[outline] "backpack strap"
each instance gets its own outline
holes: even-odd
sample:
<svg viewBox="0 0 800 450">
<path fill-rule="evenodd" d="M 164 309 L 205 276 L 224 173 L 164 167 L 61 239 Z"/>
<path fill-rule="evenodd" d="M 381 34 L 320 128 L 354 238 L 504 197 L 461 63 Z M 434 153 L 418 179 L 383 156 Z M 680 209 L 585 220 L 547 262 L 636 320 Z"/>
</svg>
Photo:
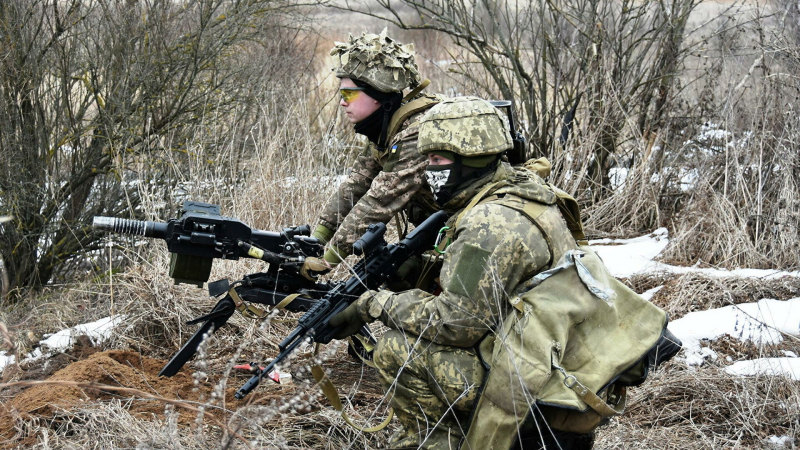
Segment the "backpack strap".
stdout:
<svg viewBox="0 0 800 450">
<path fill-rule="evenodd" d="M 556 195 L 556 203 L 566 223 L 568 228 L 579 246 L 582 245 L 588 245 L 588 241 L 585 234 L 581 220 L 580 212 L 580 208 L 576 200 L 571 195 L 555 186 L 551 183 L 546 184 Z"/>
<path fill-rule="evenodd" d="M 406 103 L 401 106 L 392 117 L 389 123 L 387 136 L 391 137 L 398 133 L 402 125 L 408 118 L 417 113 L 425 110 L 440 102 L 435 97 L 427 96 L 422 96 Z"/>
</svg>

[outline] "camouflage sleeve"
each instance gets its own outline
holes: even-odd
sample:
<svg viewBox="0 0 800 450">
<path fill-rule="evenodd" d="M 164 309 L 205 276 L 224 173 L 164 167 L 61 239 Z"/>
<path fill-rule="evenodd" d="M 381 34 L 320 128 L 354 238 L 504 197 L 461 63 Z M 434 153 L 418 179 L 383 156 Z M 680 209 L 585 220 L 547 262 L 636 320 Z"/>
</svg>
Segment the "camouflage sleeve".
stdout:
<svg viewBox="0 0 800 450">
<path fill-rule="evenodd" d="M 446 254 L 440 278 L 443 291 L 436 297 L 417 289 L 394 294 L 386 291 L 378 292 L 368 306 L 371 317 L 377 317 L 389 327 L 415 334 L 438 344 L 465 347 L 471 347 L 490 330 L 500 323 L 508 304 L 508 293 L 513 291 L 517 285 L 543 268 L 549 261 L 550 255 L 547 243 L 538 228 L 517 211 L 500 205 L 484 204 L 474 208 L 465 215 L 456 231 L 456 238 Z"/>
<path fill-rule="evenodd" d="M 337 192 L 326 205 L 320 217 L 320 223 L 332 231 L 336 231 L 344 219 L 368 190 L 375 177 L 382 170 L 379 162 L 371 153 L 372 145 L 366 145 L 365 149 L 355 162 L 347 178 L 338 188 Z"/>
<path fill-rule="evenodd" d="M 386 223 L 396 214 L 403 209 L 422 188 L 428 189 L 425 180 L 426 157 L 417 153 L 416 134 L 407 139 L 399 142 L 389 150 L 384 159 L 383 168 L 372 181 L 371 185 L 365 194 L 361 196 L 340 224 L 336 233 L 332 239 L 330 244 L 350 254 L 354 242 L 363 235 L 369 225 L 375 223 Z"/>
</svg>

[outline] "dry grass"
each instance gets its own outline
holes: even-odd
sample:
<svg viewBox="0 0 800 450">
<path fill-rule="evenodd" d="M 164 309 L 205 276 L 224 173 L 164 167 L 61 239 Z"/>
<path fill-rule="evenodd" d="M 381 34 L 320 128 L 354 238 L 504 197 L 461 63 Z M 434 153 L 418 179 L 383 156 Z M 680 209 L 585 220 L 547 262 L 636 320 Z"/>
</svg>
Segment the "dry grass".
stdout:
<svg viewBox="0 0 800 450">
<path fill-rule="evenodd" d="M 147 390 L 112 394 L 40 414 L 16 415 L 13 429 L 26 439 L 0 445 L 39 449 L 104 448 L 245 448 L 308 449 L 381 448 L 389 432 L 367 435 L 350 429 L 313 386 L 303 357 L 293 359 L 294 385 L 263 385 L 243 403 L 232 401 L 226 393 L 239 387 L 248 377 L 230 371 L 231 362 L 263 360 L 274 354 L 278 340 L 292 328 L 291 316 L 282 316 L 265 327 L 236 315 L 206 343 L 202 355 L 187 365 L 188 377 L 205 386 L 202 400 L 175 399 Z M 760 106 L 748 101 L 762 95 L 751 91 L 747 97 L 733 97 L 730 109 L 720 108 L 727 128 L 738 133 L 750 129 L 756 134 L 745 145 L 723 154 L 689 150 L 676 143 L 658 163 L 645 159 L 632 168 L 625 186 L 587 211 L 592 234 L 622 236 L 660 226 L 670 227 L 672 242 L 666 257 L 671 264 L 796 268 L 798 263 L 798 162 L 796 148 L 800 127 L 789 118 L 776 122 L 782 111 L 763 107 L 758 120 L 749 120 Z M 260 114 L 256 120 L 217 124 L 211 117 L 199 130 L 186 179 L 210 182 L 186 184 L 188 198 L 221 204 L 224 215 L 238 217 L 255 228 L 270 229 L 315 222 L 324 201 L 334 190 L 333 176 L 344 173 L 359 145 L 336 111 L 335 94 L 328 70 L 313 66 L 310 82 L 295 89 L 270 90 L 268 86 L 256 86 Z M 600 431 L 597 448 L 678 449 L 713 448 L 759 449 L 769 435 L 800 436 L 800 382 L 775 377 L 732 377 L 722 370 L 731 361 L 779 355 L 785 350 L 797 350 L 796 340 L 763 347 L 724 337 L 708 344 L 721 358 L 697 369 L 674 360 L 633 392 L 628 413 Z M 130 349 L 148 357 L 165 360 L 195 331 L 184 322 L 208 311 L 216 303 L 201 289 L 173 285 L 167 274 L 168 256 L 161 242 L 149 246 L 107 251 L 90 263 L 95 269 L 89 280 L 50 287 L 0 311 L 1 349 L 26 354 L 44 334 L 113 314 L 125 314 L 125 322 L 102 348 Z M 661 275 L 636 276 L 625 281 L 638 292 L 665 285 L 652 299 L 675 320 L 687 313 L 767 298 L 786 299 L 800 295 L 799 280 L 716 279 L 692 275 Z M 325 365 L 354 408 L 348 412 L 357 422 L 375 424 L 385 413 L 385 401 L 374 372 L 351 360 L 341 346 L 324 354 Z M 75 350 L 39 363 L 5 370 L 3 382 L 47 379 L 57 370 L 88 356 Z M 256 261 L 215 262 L 211 279 L 237 278 L 264 268 Z M 162 201 L 175 205 L 184 197 L 161 198 L 142 184 L 145 213 L 164 221 Z M 440 42 L 432 33 L 402 36 L 416 41 L 428 60 L 445 58 Z M 698 170 L 703 176 L 687 191 L 676 182 L 685 171 Z M 565 158 L 557 163 L 563 173 L 581 173 L 585 161 Z M 33 385 L 27 384 L 0 389 L 3 405 Z M 433 91 L 451 88 L 469 89 L 444 76 L 433 85 Z M 192 420 L 181 420 L 179 410 L 187 405 L 195 409 Z M 137 413 L 136 405 L 146 401 L 155 405 L 149 414 Z M 336 27 L 328 32 L 339 41 L 347 32 Z M 436 66 L 425 61 L 425 75 L 436 76 Z M 754 73 L 752 83 L 776 79 Z M 110 274 L 108 260 L 115 270 L 124 266 L 125 272 Z M 758 123 L 778 124 L 771 129 L 754 127 Z M 193 420 L 211 411 L 214 419 Z M 371 22 L 357 27 L 378 31 Z M 576 149 L 574 156 L 586 154 L 585 149 Z M 786 91 L 772 91 L 763 94 L 774 96 Z M 640 141 L 629 140 L 640 151 Z"/>
<path fill-rule="evenodd" d="M 735 304 L 754 302 L 765 298 L 785 300 L 800 296 L 800 280 L 796 277 L 786 277 L 768 280 L 753 278 L 725 277 L 711 277 L 695 274 L 687 274 L 678 276 L 664 274 L 660 275 L 638 275 L 624 280 L 631 288 L 640 293 L 659 286 L 664 286 L 652 297 L 652 302 L 666 311 L 670 316 L 670 320 L 675 320 L 690 312 L 707 310 Z"/>
<path fill-rule="evenodd" d="M 633 389 L 627 414 L 600 432 L 599 448 L 671 449 L 726 448 L 758 449 L 767 447 L 764 441 L 770 436 L 797 436 L 800 431 L 800 402 L 800 382 L 775 377 L 735 377 L 727 374 L 718 367 L 704 367 L 700 369 L 685 369 L 673 363 L 651 377 L 643 388 Z"/>
</svg>

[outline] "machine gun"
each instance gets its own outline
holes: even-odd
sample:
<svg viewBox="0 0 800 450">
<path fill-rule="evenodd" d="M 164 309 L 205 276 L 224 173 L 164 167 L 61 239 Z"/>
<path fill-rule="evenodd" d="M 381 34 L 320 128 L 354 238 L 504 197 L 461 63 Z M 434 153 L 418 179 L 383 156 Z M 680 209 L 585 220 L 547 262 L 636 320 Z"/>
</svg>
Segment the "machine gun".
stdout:
<svg viewBox="0 0 800 450">
<path fill-rule="evenodd" d="M 339 331 L 339 327 L 333 327 L 329 325 L 330 318 L 342 311 L 366 291 L 376 289 L 394 278 L 401 265 L 411 257 L 431 248 L 447 219 L 447 215 L 443 210 L 432 215 L 397 244 L 388 245 L 383 238 L 387 227 L 383 224 L 374 224 L 369 226 L 366 233 L 353 245 L 354 254 L 364 256 L 353 268 L 353 275 L 349 279 L 334 286 L 301 317 L 296 328 L 279 345 L 280 353 L 263 369 L 257 368 L 251 379 L 234 394 L 237 399 L 242 399 L 258 385 L 263 377 L 270 372 L 304 342 L 311 341 L 324 344 L 329 343 Z"/>
<path fill-rule="evenodd" d="M 218 205 L 188 201 L 183 204 L 183 216 L 178 219 L 171 219 L 165 223 L 96 216 L 93 220 L 93 228 L 117 233 L 164 239 L 171 253 L 170 276 L 178 283 L 194 284 L 200 287 L 208 280 L 214 258 L 236 260 L 242 257 L 261 259 L 294 275 L 299 275 L 299 270 L 307 256 L 321 256 L 324 244 L 310 237 L 311 231 L 308 225 L 284 229 L 281 233 L 252 229 L 239 220 L 221 216 Z"/>
<path fill-rule="evenodd" d="M 189 201 L 183 204 L 183 215 L 178 219 L 171 219 L 165 223 L 96 216 L 93 221 L 93 228 L 124 234 L 164 239 L 171 254 L 169 275 L 178 283 L 187 283 L 201 287 L 209 278 L 213 258 L 237 260 L 241 257 L 261 259 L 269 263 L 268 272 L 251 274 L 232 284 L 226 279 L 207 284 L 210 296 L 217 297 L 226 294 L 209 313 L 186 323 L 191 324 L 203 324 L 158 374 L 172 377 L 194 354 L 207 333 L 212 333 L 224 325 L 237 309 L 248 313 L 243 301 L 274 306 L 293 294 L 302 294 L 285 307 L 294 312 L 310 310 L 314 302 L 330 290 L 330 285 L 313 282 L 300 275 L 299 271 L 306 257 L 320 257 L 323 251 L 323 244 L 310 236 L 310 227 L 306 225 L 275 232 L 252 229 L 239 220 L 221 216 L 219 206 Z"/>
</svg>

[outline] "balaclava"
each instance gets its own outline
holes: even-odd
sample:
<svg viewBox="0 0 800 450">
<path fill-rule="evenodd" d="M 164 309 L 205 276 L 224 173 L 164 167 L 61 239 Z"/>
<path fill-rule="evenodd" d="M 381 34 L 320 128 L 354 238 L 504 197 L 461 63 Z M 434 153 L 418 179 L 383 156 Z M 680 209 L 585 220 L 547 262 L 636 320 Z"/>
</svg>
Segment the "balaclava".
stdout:
<svg viewBox="0 0 800 450">
<path fill-rule="evenodd" d="M 448 151 L 433 151 L 432 153 L 454 161 L 453 163 L 445 165 L 428 165 L 426 169 L 426 178 L 433 193 L 435 202 L 442 207 L 460 191 L 467 188 L 473 181 L 496 169 L 500 155 L 490 155 L 467 158 Z"/>
<path fill-rule="evenodd" d="M 381 92 L 375 89 L 367 83 L 359 80 L 353 79 L 356 86 L 363 88 L 364 93 L 377 101 L 381 104 L 378 109 L 369 116 L 361 121 L 355 124 L 354 129 L 356 133 L 364 135 L 372 142 L 376 144 L 379 151 L 384 151 L 388 144 L 388 129 L 389 121 L 396 111 L 400 108 L 403 96 L 402 93 L 387 93 Z"/>
</svg>

